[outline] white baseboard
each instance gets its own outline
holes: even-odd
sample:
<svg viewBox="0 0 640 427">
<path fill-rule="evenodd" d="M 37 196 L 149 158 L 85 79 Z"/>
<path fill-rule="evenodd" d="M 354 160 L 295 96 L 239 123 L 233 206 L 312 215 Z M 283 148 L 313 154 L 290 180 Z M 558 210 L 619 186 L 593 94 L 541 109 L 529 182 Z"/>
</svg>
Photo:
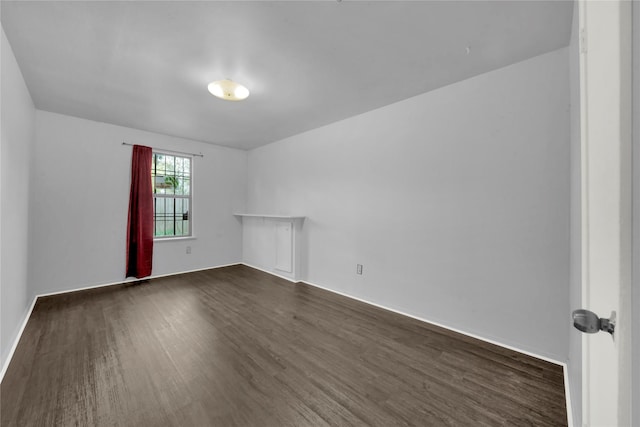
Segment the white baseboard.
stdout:
<svg viewBox="0 0 640 427">
<path fill-rule="evenodd" d="M 544 356 L 491 339 L 484 337 L 446 325 L 416 316 L 363 299 L 341 292 L 303 280 L 301 282 L 314 287 L 379 308 L 426 323 L 473 338 L 533 357 L 557 365 L 562 366 L 562 371 L 564 378 L 564 392 L 567 410 L 567 423 L 569 427 L 573 427 L 573 408 L 571 405 L 571 395 L 569 383 L 569 375 L 566 362 L 564 362 Z M 244 263 L 242 263 L 248 267 L 254 268 L 295 283 L 297 282 L 269 271 Z"/>
<path fill-rule="evenodd" d="M 563 371 L 568 423 L 568 427 L 574 427 L 573 420 L 567 364 L 563 362 L 490 339 L 436 322 L 432 321 L 375 303 L 338 291 L 306 281 L 301 281 L 302 283 L 373 306 L 404 316 L 426 323 L 430 324 L 467 336 L 505 348 L 558 365 L 562 366 Z M 14 354 L 15 350 L 35 306 L 37 299 L 41 297 L 49 296 L 103 287 L 118 285 L 135 282 L 142 279 L 127 279 L 123 281 L 93 285 L 85 287 L 37 295 L 33 300 L 31 305 L 23 321 L 19 332 L 3 365 L 0 374 L 0 382 L 1 382 Z M 299 283 L 292 279 L 264 269 L 249 264 L 244 262 L 239 262 L 185 271 L 151 276 L 142 280 L 152 279 L 207 270 L 227 267 L 237 265 L 243 265 L 283 279 L 293 283 Z"/>
<path fill-rule="evenodd" d="M 26 312 L 20 328 L 16 337 L 15 338 L 7 357 L 2 366 L 2 370 L 0 372 L 0 384 L 3 379 L 15 351 L 25 328 L 27 324 L 32 312 L 34 308 L 38 297 L 34 297 L 34 298 L 27 312 Z"/>
<path fill-rule="evenodd" d="M 419 317 L 360 298 L 338 291 L 303 280 L 301 282 L 314 287 L 328 291 L 341 296 L 345 297 L 395 313 L 404 316 L 467 336 L 514 351 L 542 360 L 561 366 L 563 369 L 564 383 L 568 423 L 569 427 L 574 427 L 568 372 L 568 368 L 566 362 L 561 361 L 541 355 L 507 344 L 452 327 L 441 323 Z M 295 283 L 299 283 L 291 279 L 261 268 L 242 262 L 243 265 L 253 268 Z"/>
<path fill-rule="evenodd" d="M 17 335 L 7 356 L 7 358 L 3 364 L 0 374 L 0 382 L 2 381 L 26 326 L 34 308 L 38 298 L 51 296 L 91 289 L 125 284 L 142 280 L 153 279 L 170 276 L 195 272 L 232 266 L 243 264 L 239 262 L 237 263 L 233 263 L 197 269 L 172 273 L 158 275 L 154 275 L 141 279 L 127 279 L 117 282 L 98 284 L 67 290 L 58 291 L 36 295 L 33 300 L 31 305 L 24 319 Z"/>
<path fill-rule="evenodd" d="M 545 356 L 507 344 L 446 325 L 442 323 L 427 319 L 403 312 L 399 310 L 392 308 L 338 291 L 304 280 L 298 281 L 293 279 L 245 262 L 239 263 L 246 266 L 286 280 L 293 283 L 303 283 L 321 289 L 370 305 L 426 323 L 433 325 L 467 336 L 486 342 L 511 350 L 539 359 L 561 366 L 566 366 L 565 362 Z"/>
<path fill-rule="evenodd" d="M 568 367 L 566 363 L 562 363 L 563 368 L 564 382 L 566 403 L 567 419 L 568 427 L 574 427 L 573 410 L 571 397 L 569 380 Z"/>
<path fill-rule="evenodd" d="M 241 264 L 246 266 L 272 275 L 286 280 L 293 283 L 297 283 L 300 282 L 289 277 L 284 276 L 272 271 L 267 270 L 263 268 L 247 263 L 243 262 Z"/>
<path fill-rule="evenodd" d="M 399 310 L 392 308 L 373 302 L 322 286 L 306 281 L 301 282 L 342 296 L 392 312 L 426 323 L 436 326 L 476 339 L 505 348 L 511 350 L 539 359 L 558 365 L 563 366 L 565 363 L 549 357 L 541 355 L 507 344 L 485 337 L 449 326 L 445 324 L 427 319 L 403 312 Z"/>
<path fill-rule="evenodd" d="M 56 295 L 92 289 L 138 282 L 144 280 L 148 280 L 171 276 L 190 273 L 212 269 L 222 268 L 225 267 L 243 264 L 237 261 L 237 263 L 233 263 L 202 268 L 184 271 L 149 276 L 140 279 L 134 278 L 128 278 L 117 282 L 113 282 L 91 285 L 83 287 L 66 290 L 50 292 L 51 293 L 38 294 L 36 298 Z"/>
</svg>

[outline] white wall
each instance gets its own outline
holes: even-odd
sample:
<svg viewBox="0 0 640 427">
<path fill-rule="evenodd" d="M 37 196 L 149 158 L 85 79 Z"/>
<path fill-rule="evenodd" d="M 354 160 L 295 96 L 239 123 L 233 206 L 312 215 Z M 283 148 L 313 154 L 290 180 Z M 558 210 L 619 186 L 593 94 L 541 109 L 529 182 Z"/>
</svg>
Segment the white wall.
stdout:
<svg viewBox="0 0 640 427">
<path fill-rule="evenodd" d="M 28 269 L 29 214 L 30 166 L 34 135 L 35 108 L 12 50 L 3 30 L 2 31 L 0 51 L 1 75 L 1 141 L 0 148 L 1 165 L 0 192 L 1 196 L 0 221 L 1 234 L 0 265 L 0 367 L 4 365 L 26 315 L 33 297 L 28 288 Z"/>
<path fill-rule="evenodd" d="M 581 140 L 580 113 L 580 57 L 579 34 L 579 19 L 578 2 L 574 6 L 571 39 L 569 50 L 570 88 L 570 109 L 571 142 L 570 155 L 571 161 L 570 216 L 571 237 L 570 250 L 570 304 L 567 310 L 567 322 L 572 322 L 569 313 L 576 309 L 582 308 L 581 257 L 582 252 L 581 245 L 582 226 L 581 221 Z M 569 352 L 567 364 L 572 408 L 566 408 L 572 411 L 574 424 L 578 426 L 582 425 L 582 333 L 571 325 L 569 333 Z"/>
<path fill-rule="evenodd" d="M 194 161 L 193 206 L 194 240 L 156 242 L 154 246 L 153 276 L 240 262 L 242 255 L 242 226 L 232 213 L 245 208 L 247 152 L 42 111 L 37 111 L 32 201 L 33 221 L 31 247 L 33 289 L 38 294 L 122 281 L 125 273 L 125 247 L 132 147 L 120 145 L 123 141 L 160 148 L 205 154 L 204 158 L 196 157 Z M 186 246 L 191 246 L 192 254 L 186 254 Z"/>
<path fill-rule="evenodd" d="M 632 3 L 633 11 L 633 115 L 634 119 L 633 130 L 633 182 L 634 216 L 633 225 L 634 229 L 633 246 L 633 281 L 632 285 L 633 305 L 632 309 L 633 323 L 632 376 L 632 421 L 632 425 L 640 425 L 640 362 L 640 314 L 640 5 L 637 1 Z"/>
<path fill-rule="evenodd" d="M 563 49 L 250 151 L 248 170 L 248 207 L 251 212 L 305 215 L 307 281 L 325 287 L 563 362 L 568 357 L 570 170 L 568 49 Z M 364 264 L 364 275 L 356 276 L 356 263 Z M 246 259 L 256 258 L 245 249 Z"/>
</svg>

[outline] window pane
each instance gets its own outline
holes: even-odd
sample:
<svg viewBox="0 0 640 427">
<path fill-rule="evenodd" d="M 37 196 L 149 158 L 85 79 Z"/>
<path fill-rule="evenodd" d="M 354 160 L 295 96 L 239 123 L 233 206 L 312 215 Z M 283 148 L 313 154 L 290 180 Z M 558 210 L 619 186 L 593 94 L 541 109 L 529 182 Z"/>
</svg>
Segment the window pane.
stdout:
<svg viewBox="0 0 640 427">
<path fill-rule="evenodd" d="M 189 178 L 185 178 L 183 182 L 183 194 L 185 195 L 189 195 L 190 193 L 190 180 Z"/>
<path fill-rule="evenodd" d="M 183 199 L 177 199 L 176 202 L 176 235 L 183 235 L 185 234 L 183 230 Z"/>
<path fill-rule="evenodd" d="M 190 215 L 189 206 L 190 200 L 188 199 L 183 199 L 183 216 L 182 214 L 183 222 L 184 235 L 189 235 L 191 234 L 190 223 L 191 218 Z"/>
<path fill-rule="evenodd" d="M 166 235 L 175 235 L 174 209 L 174 203 L 175 199 L 171 198 L 165 198 L 165 211 L 166 215 L 165 216 L 166 220 L 165 231 Z"/>
<path fill-rule="evenodd" d="M 165 156 L 161 155 L 156 155 L 156 174 L 162 176 L 166 175 L 165 174 Z"/>
</svg>

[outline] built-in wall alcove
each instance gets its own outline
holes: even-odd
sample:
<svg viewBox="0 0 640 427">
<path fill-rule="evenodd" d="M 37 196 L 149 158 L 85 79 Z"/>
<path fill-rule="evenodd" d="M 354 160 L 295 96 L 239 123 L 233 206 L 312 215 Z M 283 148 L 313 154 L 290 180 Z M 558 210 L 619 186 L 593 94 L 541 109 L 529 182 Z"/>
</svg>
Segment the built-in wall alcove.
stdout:
<svg viewBox="0 0 640 427">
<path fill-rule="evenodd" d="M 302 245 L 304 216 L 279 215 L 246 213 L 233 214 L 242 221 L 243 239 L 243 259 L 251 265 L 295 281 L 301 280 L 305 256 Z"/>
</svg>

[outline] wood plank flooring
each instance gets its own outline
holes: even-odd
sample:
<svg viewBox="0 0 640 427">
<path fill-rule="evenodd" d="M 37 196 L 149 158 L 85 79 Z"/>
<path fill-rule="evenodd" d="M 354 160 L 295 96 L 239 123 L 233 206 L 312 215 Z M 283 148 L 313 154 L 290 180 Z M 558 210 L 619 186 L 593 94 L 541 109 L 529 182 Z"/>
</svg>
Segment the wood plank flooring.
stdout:
<svg viewBox="0 0 640 427">
<path fill-rule="evenodd" d="M 562 369 L 558 366 L 302 284 L 294 284 L 245 266 L 234 266 L 157 279 L 138 285 L 121 285 L 42 298 L 37 303 L 0 388 L 1 426 L 331 426 L 550 425 L 567 425 Z"/>
</svg>

